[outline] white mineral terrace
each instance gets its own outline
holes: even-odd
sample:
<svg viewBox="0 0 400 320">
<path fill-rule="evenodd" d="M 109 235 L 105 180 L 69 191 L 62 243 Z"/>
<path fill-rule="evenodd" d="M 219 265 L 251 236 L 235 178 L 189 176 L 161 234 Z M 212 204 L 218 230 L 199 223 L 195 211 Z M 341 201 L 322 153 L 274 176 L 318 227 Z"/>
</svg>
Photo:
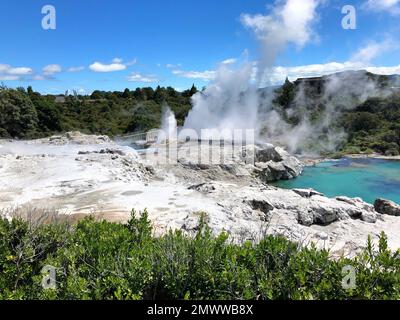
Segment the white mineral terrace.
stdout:
<svg viewBox="0 0 400 320">
<path fill-rule="evenodd" d="M 193 232 L 196 226 L 200 212 L 205 212 L 210 226 L 214 232 L 227 231 L 233 241 L 256 240 L 266 233 L 282 234 L 305 245 L 314 242 L 320 247 L 330 248 L 333 255 L 354 254 L 365 245 L 369 233 L 375 240 L 381 231 L 387 232 L 390 246 L 394 249 L 400 248 L 400 217 L 378 214 L 372 206 L 357 199 L 342 198 L 331 199 L 311 190 L 283 190 L 267 185 L 270 179 L 295 176 L 301 172 L 302 164 L 283 150 L 269 146 L 246 148 L 247 152 L 255 149 L 255 161 L 248 163 L 242 156 L 243 147 L 239 147 L 229 153 L 229 162 L 222 164 L 197 162 L 198 158 L 211 153 L 207 143 L 197 152 L 187 152 L 190 148 L 195 149 L 195 143 L 181 144 L 181 151 L 171 163 L 158 162 L 160 152 L 149 155 L 140 155 L 130 147 L 119 145 L 103 136 L 87 136 L 77 133 L 68 134 L 34 141 L 0 141 L 0 209 L 6 214 L 16 207 L 29 210 L 33 208 L 53 209 L 63 214 L 93 214 L 115 221 L 127 221 L 131 209 L 142 210 L 147 208 L 157 234 L 164 232 L 170 228 Z"/>
</svg>

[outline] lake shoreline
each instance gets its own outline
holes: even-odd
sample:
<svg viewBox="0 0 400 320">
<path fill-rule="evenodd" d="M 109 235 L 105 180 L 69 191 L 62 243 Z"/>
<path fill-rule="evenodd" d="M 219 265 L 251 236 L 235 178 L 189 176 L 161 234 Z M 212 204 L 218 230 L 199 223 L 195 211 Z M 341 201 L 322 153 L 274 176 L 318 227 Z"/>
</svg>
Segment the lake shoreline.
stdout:
<svg viewBox="0 0 400 320">
<path fill-rule="evenodd" d="M 298 156 L 298 158 L 308 167 L 312 166 L 311 167 L 323 162 L 334 161 L 336 161 L 347 158 L 354 159 L 376 159 L 392 161 L 400 161 L 400 156 L 386 156 L 381 154 L 375 153 L 372 154 L 344 154 L 341 158 L 333 159 L 335 158 L 319 157 L 304 157 Z"/>
<path fill-rule="evenodd" d="M 311 188 L 320 192 L 329 197 L 334 197 L 344 195 L 352 198 L 357 197 L 361 198 L 366 202 L 372 204 L 379 198 L 388 199 L 400 204 L 400 199 L 397 191 L 400 187 L 400 160 L 396 157 L 391 157 L 375 155 L 346 155 L 345 157 L 338 159 L 315 158 L 306 162 L 306 166 L 301 176 L 291 181 L 277 181 L 276 186 L 289 189 L 298 188 L 302 189 Z"/>
<path fill-rule="evenodd" d="M 259 149 L 257 167 L 244 162 L 241 156 L 243 149 L 236 150 L 235 156 L 228 165 L 197 165 L 198 154 L 183 154 L 179 162 L 171 163 L 160 162 L 156 155 L 141 155 L 127 146 L 121 146 L 105 136 L 86 135 L 75 132 L 37 140 L 5 142 L 0 149 L 0 180 L 4 182 L 0 190 L 0 209 L 8 218 L 16 206 L 27 215 L 31 209 L 51 211 L 76 218 L 93 215 L 97 218 L 118 222 L 127 222 L 133 208 L 138 212 L 147 209 L 156 236 L 165 234 L 170 230 L 180 230 L 191 235 L 197 228 L 200 213 L 205 213 L 208 225 L 215 235 L 225 231 L 233 241 L 257 241 L 260 235 L 268 234 L 285 236 L 298 243 L 314 243 L 319 249 L 328 248 L 334 257 L 344 254 L 353 255 L 365 246 L 365 240 L 370 234 L 376 242 L 381 231 L 388 235 L 389 246 L 395 250 L 400 249 L 400 221 L 398 217 L 382 214 L 376 211 L 371 203 L 347 197 L 327 197 L 308 190 L 289 190 L 271 185 L 265 181 L 271 171 L 281 173 L 288 165 L 296 169 L 298 162 L 278 147 Z M 209 144 L 205 144 L 201 153 L 210 154 Z"/>
</svg>

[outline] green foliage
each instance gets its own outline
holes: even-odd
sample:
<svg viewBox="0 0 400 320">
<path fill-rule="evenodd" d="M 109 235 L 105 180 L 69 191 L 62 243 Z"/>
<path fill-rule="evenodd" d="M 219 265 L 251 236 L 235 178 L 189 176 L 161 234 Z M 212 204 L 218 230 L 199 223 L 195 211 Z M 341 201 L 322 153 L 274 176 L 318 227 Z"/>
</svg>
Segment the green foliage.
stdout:
<svg viewBox="0 0 400 320">
<path fill-rule="evenodd" d="M 295 98 L 296 94 L 296 89 L 295 85 L 286 78 L 285 82 L 280 89 L 277 90 L 277 96 L 275 102 L 281 106 L 286 109 L 290 107 L 292 104 Z"/>
<path fill-rule="evenodd" d="M 34 136 L 38 123 L 38 116 L 35 108 L 25 91 L 19 90 L 14 90 L 0 87 L 0 127 L 1 129 L 0 134 L 4 137 L 14 137 L 27 138 Z"/>
<path fill-rule="evenodd" d="M 86 133 L 116 135 L 136 131 L 144 131 L 160 127 L 163 106 L 167 103 L 175 113 L 179 125 L 183 125 L 184 120 L 191 108 L 191 97 L 198 91 L 194 85 L 190 89 L 181 93 L 170 87 L 157 87 L 155 91 L 151 88 L 138 88 L 134 91 L 126 89 L 122 92 L 108 92 L 96 90 L 89 96 L 64 96 L 42 95 L 33 91 L 32 87 L 15 89 L 0 88 L 0 138 L 36 138 L 50 135 L 56 133 L 77 130 Z"/>
<path fill-rule="evenodd" d="M 163 106 L 167 104 L 176 115 L 178 125 L 182 126 L 191 108 L 191 97 L 199 91 L 194 85 L 189 89 L 180 93 L 171 87 L 166 88 L 158 86 L 155 90 L 150 87 L 131 90 L 127 88 L 122 92 L 117 91 L 109 92 L 96 90 L 89 96 L 64 96 L 40 95 L 30 87 L 14 89 L 0 87 L 0 138 L 36 138 L 61 132 L 78 130 L 85 133 L 106 134 L 112 136 L 130 132 L 145 131 L 160 127 Z M 307 85 L 299 85 L 298 82 L 293 83 L 286 79 L 284 85 L 275 90 L 275 97 L 273 107 L 289 125 L 295 126 L 305 119 L 318 127 L 323 123 L 328 123 L 318 135 L 311 138 L 298 148 L 300 153 L 302 149 L 315 150 L 333 158 L 348 153 L 369 153 L 376 152 L 386 155 L 400 155 L 400 94 L 394 91 L 381 97 L 373 97 L 364 101 L 353 91 L 357 89 L 341 90 L 327 94 L 324 90 L 323 81 L 313 80 Z M 345 136 L 344 141 L 334 150 L 325 150 L 325 145 L 330 145 L 329 137 L 336 134 Z M 375 80 L 379 87 L 386 88 L 388 79 L 384 77 L 377 77 Z M 273 90 L 261 90 L 260 95 L 266 97 Z M 334 121 L 326 121 L 328 104 L 329 106 L 329 118 L 333 117 Z M 372 73 L 366 76 L 373 77 Z M 363 91 L 362 84 L 359 89 Z"/>
<path fill-rule="evenodd" d="M 388 90 L 388 78 L 367 73 L 359 79 L 360 84 L 340 87 L 340 89 L 332 90 L 326 89 L 326 78 L 316 78 L 304 82 L 300 81 L 293 83 L 287 80 L 279 89 L 275 90 L 274 108 L 288 124 L 295 126 L 299 124 L 302 120 L 307 119 L 311 125 L 320 126 L 322 122 L 324 125 L 321 136 L 314 137 L 312 143 L 306 146 L 310 150 L 318 151 L 324 153 L 320 142 L 328 141 L 327 136 L 346 134 L 343 143 L 339 144 L 335 150 L 330 150 L 328 156 L 350 153 L 370 153 L 375 152 L 386 155 L 400 155 L 400 94 L 398 90 Z M 370 77 L 377 88 L 386 89 L 380 93 L 376 92 L 377 97 L 371 97 L 364 101 L 366 77 Z"/>
<path fill-rule="evenodd" d="M 383 232 L 380 236 L 379 242 L 377 250 L 374 247 L 370 238 L 369 238 L 366 250 L 356 259 L 357 273 L 357 287 L 353 295 L 358 298 L 375 299 L 397 299 L 400 295 L 400 275 L 399 271 L 400 261 L 400 249 L 393 254 L 388 248 L 387 237 Z"/>
<path fill-rule="evenodd" d="M 18 218 L 10 221 L 0 218 L 0 299 L 22 299 L 36 297 L 41 291 L 41 287 L 34 282 L 35 275 L 40 274 L 42 268 L 45 260 L 51 257 L 65 244 L 68 233 L 68 226 L 64 224 L 43 225 L 37 226 L 31 223 L 26 222 Z"/>
<path fill-rule="evenodd" d="M 152 232 L 152 227 L 148 218 L 148 214 L 147 210 L 145 210 L 141 213 L 139 218 L 136 217 L 136 213 L 135 210 L 132 210 L 131 215 L 131 217 L 127 224 L 127 226 L 135 243 L 139 244 L 143 243 L 151 238 Z"/>
<path fill-rule="evenodd" d="M 388 249 L 386 236 L 382 234 L 376 249 L 369 239 L 366 249 L 352 260 L 347 258 L 331 259 L 327 250 L 318 250 L 313 246 L 305 248 L 280 236 L 267 236 L 258 243 L 247 242 L 240 244 L 231 243 L 225 233 L 214 237 L 202 214 L 195 236 L 190 237 L 179 231 L 171 231 L 160 237 L 154 237 L 146 210 L 138 215 L 132 210 L 131 219 L 125 224 L 97 221 L 92 216 L 80 221 L 72 227 L 62 223 L 36 226 L 20 219 L 0 219 L 0 299 L 400 299 L 400 251 L 393 253 Z M 42 289 L 41 284 L 43 277 L 41 273 L 43 266 L 56 267 L 57 283 L 56 289 Z M 349 265 L 356 269 L 356 288 L 344 289 L 342 285 L 342 268 Z"/>
</svg>

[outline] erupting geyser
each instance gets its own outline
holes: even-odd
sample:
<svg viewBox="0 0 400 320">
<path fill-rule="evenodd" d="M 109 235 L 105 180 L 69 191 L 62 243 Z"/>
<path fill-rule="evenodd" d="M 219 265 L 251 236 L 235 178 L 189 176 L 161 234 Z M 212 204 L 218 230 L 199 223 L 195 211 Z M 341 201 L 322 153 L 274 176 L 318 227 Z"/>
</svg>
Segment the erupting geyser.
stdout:
<svg viewBox="0 0 400 320">
<path fill-rule="evenodd" d="M 158 138 L 158 142 L 170 141 L 174 141 L 177 140 L 177 121 L 175 117 L 175 115 L 172 111 L 168 106 L 165 106 L 163 111 L 161 131 Z"/>
</svg>

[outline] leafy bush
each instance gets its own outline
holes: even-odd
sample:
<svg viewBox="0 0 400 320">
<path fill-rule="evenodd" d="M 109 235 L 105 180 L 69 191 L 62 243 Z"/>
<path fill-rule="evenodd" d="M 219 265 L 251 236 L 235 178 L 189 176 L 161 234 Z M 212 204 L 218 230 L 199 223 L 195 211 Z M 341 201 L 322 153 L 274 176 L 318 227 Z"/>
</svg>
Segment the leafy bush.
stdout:
<svg viewBox="0 0 400 320">
<path fill-rule="evenodd" d="M 400 251 L 393 253 L 388 249 L 386 236 L 382 234 L 376 250 L 369 239 L 365 250 L 352 260 L 344 258 L 331 259 L 327 250 L 318 250 L 313 246 L 305 248 L 280 236 L 267 236 L 258 243 L 246 242 L 242 244 L 230 243 L 227 234 L 213 236 L 203 217 L 200 219 L 198 231 L 194 237 L 190 237 L 179 231 L 171 231 L 162 237 L 154 237 L 146 211 L 137 216 L 133 210 L 131 219 L 125 224 L 97 221 L 92 216 L 80 221 L 72 227 L 68 223 L 45 224 L 36 225 L 18 218 L 0 220 L 0 299 L 396 299 L 400 298 Z M 41 285 L 43 277 L 42 269 L 45 265 L 56 268 L 56 289 L 43 289 Z M 356 287 L 349 290 L 342 288 L 343 268 L 348 264 L 356 269 Z"/>
<path fill-rule="evenodd" d="M 0 137 L 15 137 L 28 138 L 34 135 L 37 128 L 38 120 L 36 109 L 26 93 L 20 90 L 14 90 L 0 87 Z"/>
</svg>

